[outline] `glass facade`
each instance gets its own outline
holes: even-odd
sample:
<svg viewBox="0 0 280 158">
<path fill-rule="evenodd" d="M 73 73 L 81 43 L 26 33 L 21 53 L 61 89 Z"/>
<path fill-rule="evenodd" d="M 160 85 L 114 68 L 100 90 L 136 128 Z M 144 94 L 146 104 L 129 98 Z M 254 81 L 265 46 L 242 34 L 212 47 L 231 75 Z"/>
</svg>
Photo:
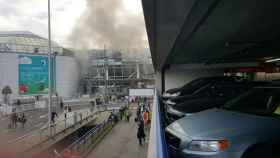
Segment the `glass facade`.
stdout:
<svg viewBox="0 0 280 158">
<path fill-rule="evenodd" d="M 6 52 L 25 53 L 30 53 L 47 54 L 48 52 L 48 40 L 42 37 L 36 35 L 30 32 L 29 32 L 7 31 L 9 32 L 0 32 L 0 52 Z M 52 43 L 52 51 L 62 55 L 63 52 L 63 48 L 58 45 L 57 43 L 53 42 Z"/>
</svg>

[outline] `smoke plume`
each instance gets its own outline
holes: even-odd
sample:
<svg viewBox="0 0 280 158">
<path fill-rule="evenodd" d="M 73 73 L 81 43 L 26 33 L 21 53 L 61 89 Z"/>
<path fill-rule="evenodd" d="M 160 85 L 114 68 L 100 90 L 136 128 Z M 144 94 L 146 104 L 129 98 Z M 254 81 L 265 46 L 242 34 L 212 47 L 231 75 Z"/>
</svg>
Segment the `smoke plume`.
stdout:
<svg viewBox="0 0 280 158">
<path fill-rule="evenodd" d="M 121 50 L 126 49 L 143 48 L 147 47 L 147 43 L 145 27 L 143 15 L 134 14 L 127 12 L 124 8 L 124 4 L 122 0 L 87 0 L 87 6 L 86 10 L 77 23 L 70 37 L 71 42 L 73 47 L 81 49 L 85 49 L 98 48 L 103 49 L 105 45 L 109 49 Z"/>
</svg>

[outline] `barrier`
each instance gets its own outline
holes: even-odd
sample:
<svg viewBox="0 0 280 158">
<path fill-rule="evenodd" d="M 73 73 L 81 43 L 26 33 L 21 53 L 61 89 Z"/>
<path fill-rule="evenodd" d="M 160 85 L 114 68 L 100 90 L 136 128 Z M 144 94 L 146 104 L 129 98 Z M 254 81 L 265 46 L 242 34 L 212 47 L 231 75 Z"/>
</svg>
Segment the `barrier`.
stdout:
<svg viewBox="0 0 280 158">
<path fill-rule="evenodd" d="M 162 115 L 163 117 L 161 106 L 159 101 L 159 97 L 157 96 L 157 92 L 155 91 L 154 101 L 153 106 L 151 125 L 150 136 L 150 140 L 148 148 L 148 153 L 147 157 L 150 158 L 169 158 L 165 136 L 163 125 L 163 120 Z"/>
<path fill-rule="evenodd" d="M 75 126 L 75 125 L 83 122 L 84 121 L 89 122 L 93 120 L 95 115 L 96 113 L 97 115 L 97 111 L 91 112 L 90 110 L 88 111 L 81 111 L 74 114 L 76 112 L 72 112 L 73 115 L 59 120 L 51 125 L 51 129 L 47 124 L 43 128 L 33 131 L 25 135 L 24 136 L 8 142 L 10 145 L 17 146 L 17 145 L 21 147 L 20 149 L 23 151 L 27 150 L 37 145 L 50 139 L 54 136 L 70 128 Z"/>
<path fill-rule="evenodd" d="M 66 148 L 61 152 L 59 153 L 56 151 L 54 151 L 54 157 L 57 158 L 64 158 L 64 155 L 67 154 L 72 154 L 76 155 L 80 157 L 85 157 L 98 142 L 102 140 L 105 135 L 110 131 L 117 122 L 116 120 L 107 120 L 109 121 L 104 121 L 103 123 L 98 125 L 89 131 L 81 137 Z M 118 116 L 119 115 L 115 116 L 118 117 Z"/>
<path fill-rule="evenodd" d="M 74 111 L 73 110 L 72 115 L 68 115 L 65 119 L 63 114 L 60 116 L 64 119 L 60 119 L 53 124 L 52 123 L 51 128 L 47 125 L 44 127 L 40 129 L 31 132 L 21 137 L 14 140 L 8 142 L 8 145 L 12 146 L 15 148 L 20 149 L 20 151 L 17 151 L 19 154 L 24 153 L 28 156 L 36 154 L 38 150 L 44 150 L 46 146 L 42 144 L 49 144 L 49 143 L 51 139 L 51 142 L 59 141 L 59 135 L 66 135 L 70 134 L 68 129 L 72 129 L 69 131 L 74 131 L 78 129 L 84 125 L 89 123 L 95 120 L 98 117 L 94 117 L 98 114 L 112 110 L 112 108 L 108 108 L 107 106 L 102 107 L 99 107 L 95 109 L 97 110 L 90 109 L 86 110 Z"/>
</svg>

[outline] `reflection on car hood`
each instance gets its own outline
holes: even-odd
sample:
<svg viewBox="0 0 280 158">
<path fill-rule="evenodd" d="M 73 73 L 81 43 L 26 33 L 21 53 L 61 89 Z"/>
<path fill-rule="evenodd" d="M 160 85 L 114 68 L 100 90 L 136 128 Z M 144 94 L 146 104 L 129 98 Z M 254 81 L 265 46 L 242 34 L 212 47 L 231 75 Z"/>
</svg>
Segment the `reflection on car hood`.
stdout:
<svg viewBox="0 0 280 158">
<path fill-rule="evenodd" d="M 175 88 L 167 90 L 166 93 L 176 93 L 180 91 L 181 90 L 181 86 L 180 88 Z"/>
<path fill-rule="evenodd" d="M 204 98 L 196 99 L 191 99 L 182 103 L 178 104 L 173 106 L 173 108 L 179 111 L 186 113 L 190 113 L 199 112 L 203 110 L 209 109 L 215 107 L 219 107 L 217 106 L 223 105 L 226 99 L 221 98 L 205 97 Z"/>
<path fill-rule="evenodd" d="M 199 97 L 199 99 L 206 96 L 201 95 L 193 95 L 189 94 L 189 95 L 178 96 L 173 98 L 170 98 L 170 101 L 177 103 L 183 102 L 193 99 L 198 99 Z"/>
<path fill-rule="evenodd" d="M 251 134 L 256 134 L 256 128 L 260 132 L 268 126 L 272 126 L 273 121 L 268 117 L 264 117 L 242 113 L 218 109 L 213 109 L 200 112 L 193 115 L 187 116 L 174 122 L 167 127 L 167 131 L 172 131 L 175 135 L 180 136 L 184 136 L 191 137 L 196 139 L 211 138 L 223 137 L 226 138 L 233 135 L 248 134 L 253 133 Z"/>
</svg>

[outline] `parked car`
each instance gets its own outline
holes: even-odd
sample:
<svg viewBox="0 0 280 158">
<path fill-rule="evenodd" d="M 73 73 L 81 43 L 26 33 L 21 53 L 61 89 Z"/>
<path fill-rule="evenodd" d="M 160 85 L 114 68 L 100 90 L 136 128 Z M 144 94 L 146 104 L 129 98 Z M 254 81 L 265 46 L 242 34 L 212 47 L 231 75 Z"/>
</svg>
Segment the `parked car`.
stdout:
<svg viewBox="0 0 280 158">
<path fill-rule="evenodd" d="M 264 82 L 242 82 L 230 81 L 232 82 L 228 82 L 221 84 L 218 83 L 220 82 L 211 83 L 206 86 L 205 86 L 198 91 L 195 95 L 188 95 L 180 97 L 176 97 L 172 99 L 167 100 L 165 103 L 167 120 L 169 123 L 174 121 L 182 117 L 187 114 L 189 115 L 193 113 L 199 112 L 204 110 L 216 107 L 219 107 L 223 105 L 229 100 L 243 93 L 256 86 L 264 85 L 268 83 Z"/>
<path fill-rule="evenodd" d="M 196 79 L 188 83 L 181 87 L 167 90 L 162 96 L 162 99 L 165 100 L 176 97 L 181 96 L 188 95 L 192 95 L 197 93 L 200 89 L 201 88 L 206 85 L 218 83 L 221 84 L 224 82 L 240 81 L 245 79 L 244 78 L 235 76 L 230 76 L 232 77 L 226 76 L 217 76 L 215 77 L 205 77 Z"/>
<path fill-rule="evenodd" d="M 216 108 L 200 112 L 193 115 L 187 116 L 174 122 L 166 127 L 166 138 L 170 149 L 171 155 L 181 158 L 265 158 L 279 158 L 280 154 L 278 151 L 280 144 L 280 85 L 266 85 L 266 86 L 255 88 L 226 103 L 222 108 Z"/>
</svg>

